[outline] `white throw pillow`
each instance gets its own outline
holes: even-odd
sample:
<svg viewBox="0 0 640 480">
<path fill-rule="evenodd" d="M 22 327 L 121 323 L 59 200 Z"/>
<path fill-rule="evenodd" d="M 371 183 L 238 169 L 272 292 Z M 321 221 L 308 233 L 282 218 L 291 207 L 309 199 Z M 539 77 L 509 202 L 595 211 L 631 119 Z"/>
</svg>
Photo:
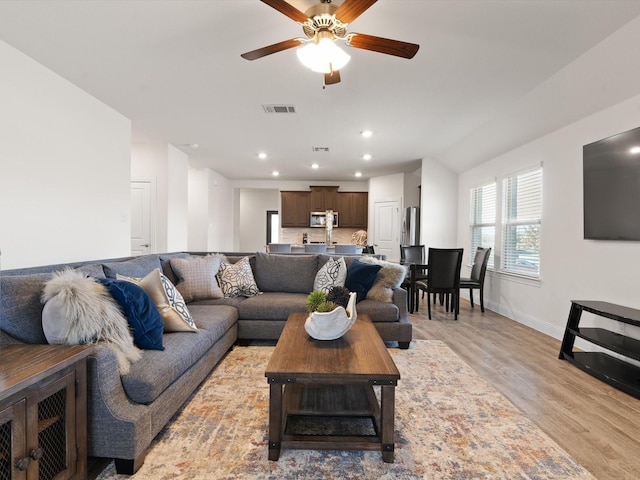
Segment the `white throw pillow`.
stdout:
<svg viewBox="0 0 640 480">
<path fill-rule="evenodd" d="M 234 264 L 223 262 L 220 265 L 220 270 L 218 277 L 222 291 L 225 297 L 238 297 L 243 296 L 248 297 L 261 294 L 255 281 L 249 260 L 249 257 L 244 257 Z"/>
<path fill-rule="evenodd" d="M 216 278 L 220 265 L 220 258 L 212 256 L 186 258 L 175 258 L 170 260 L 170 264 L 179 280 L 176 287 L 183 297 L 186 302 L 216 298 L 223 298 L 223 294 L 217 282 Z"/>
<path fill-rule="evenodd" d="M 117 275 L 117 278 L 133 282 L 137 284 L 148 293 L 158 310 L 163 320 L 165 332 L 190 331 L 196 331 L 197 328 L 184 299 L 180 293 L 168 278 L 159 269 L 155 269 L 141 279 Z"/>
<path fill-rule="evenodd" d="M 347 274 L 347 268 L 343 256 L 336 260 L 331 257 L 317 272 L 314 283 L 314 290 L 325 291 L 327 294 L 331 288 L 335 286 L 344 286 Z"/>
</svg>

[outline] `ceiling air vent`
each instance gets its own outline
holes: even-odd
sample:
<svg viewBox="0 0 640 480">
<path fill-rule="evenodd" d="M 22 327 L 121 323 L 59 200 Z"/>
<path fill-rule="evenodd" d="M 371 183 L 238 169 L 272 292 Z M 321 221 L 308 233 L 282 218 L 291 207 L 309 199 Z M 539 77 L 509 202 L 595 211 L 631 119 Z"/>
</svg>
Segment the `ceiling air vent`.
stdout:
<svg viewBox="0 0 640 480">
<path fill-rule="evenodd" d="M 292 105 L 276 105 L 272 104 L 266 105 L 266 104 L 262 106 L 266 114 L 267 113 L 296 113 L 295 107 Z"/>
<path fill-rule="evenodd" d="M 313 148 L 312 146 L 312 151 L 315 152 L 329 152 L 329 147 L 314 146 Z"/>
</svg>

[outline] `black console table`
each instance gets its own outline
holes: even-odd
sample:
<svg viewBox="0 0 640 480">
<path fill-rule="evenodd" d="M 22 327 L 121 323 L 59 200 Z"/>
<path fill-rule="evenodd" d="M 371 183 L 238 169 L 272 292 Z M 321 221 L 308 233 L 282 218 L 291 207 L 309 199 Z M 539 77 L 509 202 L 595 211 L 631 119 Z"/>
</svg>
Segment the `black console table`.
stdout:
<svg viewBox="0 0 640 480">
<path fill-rule="evenodd" d="M 605 328 L 585 327 L 580 327 L 580 321 L 583 310 L 615 321 L 640 327 L 640 310 L 600 301 L 583 301 L 573 300 L 570 311 L 559 355 L 559 359 L 565 359 L 582 370 L 630 395 L 640 399 L 640 367 L 629 362 L 602 352 L 573 351 L 574 342 L 577 337 L 633 360 L 640 361 L 640 340 L 635 339 L 609 330 Z"/>
</svg>

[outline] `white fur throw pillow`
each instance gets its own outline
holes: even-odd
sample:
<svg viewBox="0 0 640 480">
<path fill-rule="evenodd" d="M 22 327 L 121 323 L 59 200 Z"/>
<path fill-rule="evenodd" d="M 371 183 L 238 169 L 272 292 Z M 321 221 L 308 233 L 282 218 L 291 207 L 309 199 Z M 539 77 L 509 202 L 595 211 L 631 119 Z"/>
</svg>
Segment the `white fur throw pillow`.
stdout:
<svg viewBox="0 0 640 480">
<path fill-rule="evenodd" d="M 68 269 L 56 273 L 46 282 L 42 295 L 42 300 L 45 304 L 42 315 L 43 330 L 49 343 L 56 344 L 86 344 L 103 343 L 114 352 L 117 358 L 120 374 L 129 373 L 131 363 L 141 358 L 141 352 L 134 344 L 127 319 L 123 315 L 117 303 L 104 285 L 76 270 Z"/>
<path fill-rule="evenodd" d="M 393 298 L 393 289 L 400 287 L 407 273 L 407 267 L 403 265 L 386 261 L 380 260 L 374 257 L 368 256 L 364 256 L 358 259 L 363 263 L 378 265 L 382 267 L 378 274 L 376 279 L 371 289 L 367 292 L 366 299 L 384 302 L 392 302 Z"/>
</svg>

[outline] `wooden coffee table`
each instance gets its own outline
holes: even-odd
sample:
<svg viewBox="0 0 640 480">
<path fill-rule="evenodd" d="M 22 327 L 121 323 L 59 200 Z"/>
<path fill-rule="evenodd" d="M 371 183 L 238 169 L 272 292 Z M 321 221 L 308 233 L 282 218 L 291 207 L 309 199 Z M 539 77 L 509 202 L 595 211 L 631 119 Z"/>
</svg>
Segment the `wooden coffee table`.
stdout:
<svg viewBox="0 0 640 480">
<path fill-rule="evenodd" d="M 394 463 L 394 422 L 395 388 L 401 376 L 384 343 L 367 315 L 359 314 L 352 328 L 340 339 L 328 341 L 313 340 L 305 331 L 304 323 L 308 315 L 301 312 L 290 315 L 265 371 L 270 388 L 269 417 L 269 460 L 278 460 L 281 448 L 355 450 L 381 450 L 383 462 Z M 287 422 L 295 416 L 311 418 L 319 423 L 328 417 L 355 420 L 367 417 L 371 419 L 373 433 L 358 436 L 352 433 L 308 434 L 289 432 Z M 375 394 L 374 386 L 380 386 L 380 404 Z"/>
</svg>

